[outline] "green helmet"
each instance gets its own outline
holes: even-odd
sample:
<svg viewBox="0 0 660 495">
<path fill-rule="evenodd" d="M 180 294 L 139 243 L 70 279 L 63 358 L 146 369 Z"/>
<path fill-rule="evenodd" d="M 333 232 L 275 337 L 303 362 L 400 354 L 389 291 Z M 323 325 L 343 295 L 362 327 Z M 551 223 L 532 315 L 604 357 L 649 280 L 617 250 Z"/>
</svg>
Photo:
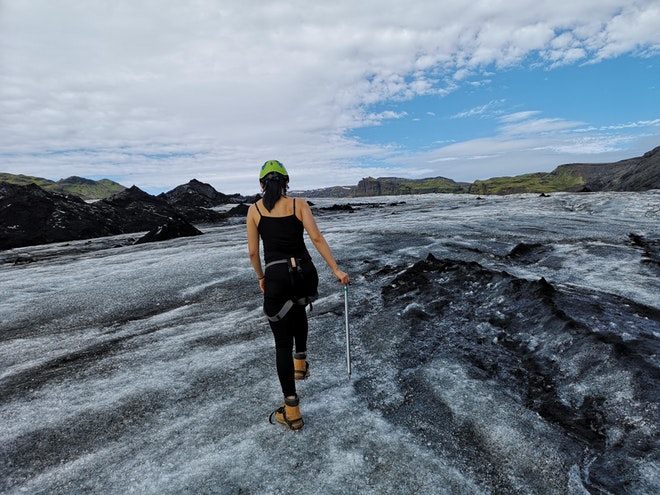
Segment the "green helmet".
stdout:
<svg viewBox="0 0 660 495">
<path fill-rule="evenodd" d="M 270 160 L 265 162 L 261 168 L 259 177 L 260 181 L 265 178 L 269 174 L 275 172 L 287 177 L 289 176 L 283 164 L 277 160 Z"/>
</svg>

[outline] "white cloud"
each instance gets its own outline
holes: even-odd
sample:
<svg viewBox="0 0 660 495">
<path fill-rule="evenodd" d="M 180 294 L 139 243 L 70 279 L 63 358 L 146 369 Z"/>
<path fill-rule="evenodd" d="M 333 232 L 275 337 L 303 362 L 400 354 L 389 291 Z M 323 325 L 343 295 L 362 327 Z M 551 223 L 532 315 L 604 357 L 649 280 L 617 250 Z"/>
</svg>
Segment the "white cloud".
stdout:
<svg viewBox="0 0 660 495">
<path fill-rule="evenodd" d="M 554 133 L 575 128 L 583 124 L 579 122 L 572 122 L 557 118 L 541 118 L 537 119 L 529 119 L 504 125 L 500 128 L 500 132 L 504 135 L 512 136 L 519 135 L 542 135 L 548 133 Z"/>
<path fill-rule="evenodd" d="M 499 121 L 506 123 L 510 123 L 524 121 L 541 113 L 538 111 L 521 111 L 523 112 L 518 112 L 500 117 Z"/>
<path fill-rule="evenodd" d="M 170 188 L 196 175 L 200 180 L 223 179 L 230 190 L 250 190 L 257 165 L 272 157 L 304 166 L 305 187 L 335 183 L 333 178 L 321 179 L 320 171 L 332 166 L 350 183 L 366 170 L 360 163 L 391 159 L 395 151 L 386 146 L 367 146 L 347 138 L 349 130 L 403 116 L 404 112 L 372 112 L 368 105 L 454 91 L 470 76 L 517 63 L 535 52 L 550 65 L 610 57 L 631 51 L 659 52 L 660 6 L 654 1 L 593 0 L 577 2 L 543 2 L 516 0 L 506 2 L 435 0 L 403 2 L 391 0 L 326 2 L 241 0 L 145 1 L 4 0 L 0 7 L 0 157 L 8 171 L 55 178 L 63 175 L 108 176 L 147 188 Z M 536 120 L 539 130 L 575 125 L 549 120 Z"/>
<path fill-rule="evenodd" d="M 484 105 L 478 106 L 463 112 L 460 112 L 450 117 L 454 119 L 462 118 L 485 115 L 489 114 L 492 112 L 503 103 L 503 100 L 493 100 Z"/>
</svg>

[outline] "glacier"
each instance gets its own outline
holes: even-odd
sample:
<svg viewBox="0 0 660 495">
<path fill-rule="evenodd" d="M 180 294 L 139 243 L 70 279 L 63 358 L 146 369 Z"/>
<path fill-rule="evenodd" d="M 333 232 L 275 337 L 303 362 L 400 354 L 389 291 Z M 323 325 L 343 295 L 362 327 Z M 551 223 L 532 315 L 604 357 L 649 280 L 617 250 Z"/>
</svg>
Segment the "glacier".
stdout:
<svg viewBox="0 0 660 495">
<path fill-rule="evenodd" d="M 660 306 L 660 190 L 637 193 L 559 193 L 546 197 L 530 194 L 504 196 L 430 195 L 313 200 L 316 218 L 341 267 L 350 274 L 349 301 L 352 377 L 346 374 L 343 290 L 308 241 L 320 275 L 319 295 L 311 313 L 308 352 L 312 377 L 297 384 L 305 426 L 299 433 L 268 423 L 268 414 L 281 403 L 271 332 L 261 309 L 261 293 L 249 262 L 243 221 L 197 226 L 205 235 L 134 246 L 131 235 L 19 248 L 0 252 L 0 494 L 274 494 L 294 492 L 333 494 L 560 494 L 657 493 L 660 489 L 658 425 Z M 352 210 L 329 207 L 350 203 Z"/>
</svg>

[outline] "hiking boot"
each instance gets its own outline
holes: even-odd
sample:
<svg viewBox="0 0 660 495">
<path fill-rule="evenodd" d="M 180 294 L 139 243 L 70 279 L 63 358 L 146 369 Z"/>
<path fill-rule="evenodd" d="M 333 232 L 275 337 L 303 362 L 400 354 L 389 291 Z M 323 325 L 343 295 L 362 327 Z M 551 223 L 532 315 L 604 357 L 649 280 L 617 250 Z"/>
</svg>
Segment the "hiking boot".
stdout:
<svg viewBox="0 0 660 495">
<path fill-rule="evenodd" d="M 277 409 L 269 416 L 269 423 L 274 424 L 273 416 L 277 422 L 286 426 L 292 430 L 301 430 L 304 424 L 299 408 L 299 400 L 297 396 L 293 399 L 284 398 L 284 405 Z"/>
<path fill-rule="evenodd" d="M 294 378 L 297 380 L 303 380 L 310 376 L 309 364 L 306 360 L 306 353 L 294 353 Z"/>
</svg>

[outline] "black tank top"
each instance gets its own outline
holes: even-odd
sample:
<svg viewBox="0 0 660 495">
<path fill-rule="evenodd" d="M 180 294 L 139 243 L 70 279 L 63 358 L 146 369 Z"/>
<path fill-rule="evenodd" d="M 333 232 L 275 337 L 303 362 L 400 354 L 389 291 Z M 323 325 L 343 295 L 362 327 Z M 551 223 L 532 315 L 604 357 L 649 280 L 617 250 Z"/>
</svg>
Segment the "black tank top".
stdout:
<svg viewBox="0 0 660 495">
<path fill-rule="evenodd" d="M 295 214 L 295 197 L 293 200 L 293 214 L 288 216 L 280 217 L 263 216 L 256 202 L 255 205 L 260 216 L 260 220 L 258 226 L 258 231 L 263 241 L 264 251 L 264 259 L 266 263 L 292 257 L 304 259 L 311 259 L 308 251 L 305 245 L 303 235 L 304 228 L 302 222 Z"/>
</svg>

